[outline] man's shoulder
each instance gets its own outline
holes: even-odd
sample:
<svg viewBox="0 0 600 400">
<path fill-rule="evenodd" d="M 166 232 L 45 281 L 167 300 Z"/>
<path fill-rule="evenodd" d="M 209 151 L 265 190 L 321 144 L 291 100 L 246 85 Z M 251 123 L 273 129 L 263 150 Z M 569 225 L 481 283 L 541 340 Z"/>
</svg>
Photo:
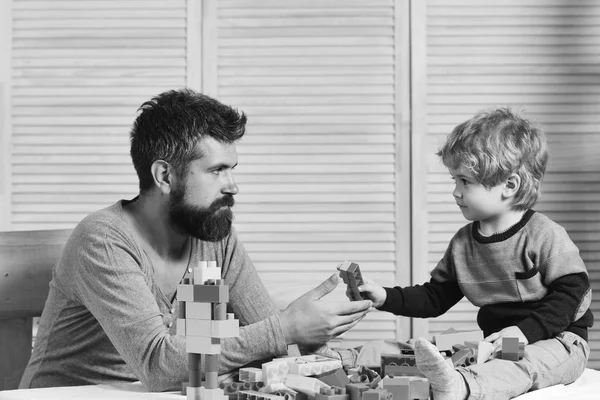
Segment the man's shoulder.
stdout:
<svg viewBox="0 0 600 400">
<path fill-rule="evenodd" d="M 122 213 L 121 201 L 120 201 L 109 206 L 91 213 L 81 220 L 73 230 L 72 237 L 83 238 L 107 236 L 111 232 L 119 232 L 124 230 L 126 226 Z"/>
</svg>

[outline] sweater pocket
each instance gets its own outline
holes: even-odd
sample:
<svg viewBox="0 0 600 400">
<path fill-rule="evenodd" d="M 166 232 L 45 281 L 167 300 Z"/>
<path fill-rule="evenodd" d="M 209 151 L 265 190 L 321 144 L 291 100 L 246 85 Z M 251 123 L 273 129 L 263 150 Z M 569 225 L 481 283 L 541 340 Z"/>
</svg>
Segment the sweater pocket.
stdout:
<svg viewBox="0 0 600 400">
<path fill-rule="evenodd" d="M 537 267 L 534 267 L 529 270 L 524 272 L 515 272 L 515 278 L 517 283 L 517 287 L 521 301 L 537 301 L 544 297 L 547 293 L 548 289 L 544 286 L 542 276 Z"/>
</svg>

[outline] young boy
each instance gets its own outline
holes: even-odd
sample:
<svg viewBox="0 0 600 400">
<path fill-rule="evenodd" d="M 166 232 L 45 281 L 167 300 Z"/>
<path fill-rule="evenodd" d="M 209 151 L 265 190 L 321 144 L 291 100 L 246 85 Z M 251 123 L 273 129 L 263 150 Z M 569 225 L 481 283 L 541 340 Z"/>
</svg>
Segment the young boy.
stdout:
<svg viewBox="0 0 600 400">
<path fill-rule="evenodd" d="M 495 358 L 485 363 L 455 369 L 446 363 L 435 346 L 421 337 L 415 341 L 416 364 L 430 382 L 435 400 L 460 399 L 509 399 L 526 392 L 553 385 L 571 383 L 580 376 L 586 365 L 590 350 L 587 341 L 587 330 L 594 323 L 590 309 L 591 291 L 587 273 L 577 248 L 563 228 L 545 216 L 532 210 L 538 199 L 540 186 L 548 158 L 547 145 L 543 132 L 529 121 L 505 108 L 479 113 L 453 130 L 438 154 L 455 182 L 454 199 L 466 219 L 473 222 L 460 229 L 451 240 L 443 258 L 433 270 L 429 283 L 407 287 L 384 288 L 368 280 L 359 290 L 367 293 L 379 310 L 410 317 L 435 317 L 443 314 L 465 296 L 470 302 L 479 307 L 477 321 L 487 341 L 499 347 L 503 337 L 516 337 L 526 344 L 524 358 L 515 362 Z"/>
</svg>

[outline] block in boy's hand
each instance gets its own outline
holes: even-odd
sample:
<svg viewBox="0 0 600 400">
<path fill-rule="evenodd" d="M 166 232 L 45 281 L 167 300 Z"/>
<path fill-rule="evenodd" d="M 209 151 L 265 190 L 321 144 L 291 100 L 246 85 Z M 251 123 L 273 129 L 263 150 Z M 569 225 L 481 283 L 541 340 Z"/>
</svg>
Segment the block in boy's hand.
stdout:
<svg viewBox="0 0 600 400">
<path fill-rule="evenodd" d="M 349 261 L 345 261 L 337 266 L 337 270 L 340 271 L 340 275 L 345 284 L 347 285 L 350 292 L 350 296 L 352 301 L 364 300 L 368 299 L 368 295 L 359 293 L 358 287 L 364 284 L 360 270 L 358 264 Z"/>
</svg>

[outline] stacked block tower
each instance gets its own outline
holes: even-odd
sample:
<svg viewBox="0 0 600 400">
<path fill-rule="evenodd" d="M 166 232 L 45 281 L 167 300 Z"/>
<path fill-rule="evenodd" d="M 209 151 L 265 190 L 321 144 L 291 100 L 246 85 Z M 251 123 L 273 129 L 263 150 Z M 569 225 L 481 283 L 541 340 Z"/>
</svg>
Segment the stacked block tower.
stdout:
<svg viewBox="0 0 600 400">
<path fill-rule="evenodd" d="M 215 261 L 201 261 L 198 266 L 193 268 L 191 272 L 191 278 L 185 278 L 182 284 L 178 285 L 179 313 L 177 323 L 177 334 L 186 336 L 186 350 L 188 354 L 189 380 L 186 391 L 187 400 L 229 400 L 219 386 L 218 379 L 219 357 L 221 350 L 221 339 L 239 336 L 239 322 L 232 313 L 227 313 L 227 304 L 229 300 L 229 288 L 221 278 L 221 268 L 217 266 Z M 201 367 L 204 354 L 205 380 L 202 381 Z"/>
</svg>

